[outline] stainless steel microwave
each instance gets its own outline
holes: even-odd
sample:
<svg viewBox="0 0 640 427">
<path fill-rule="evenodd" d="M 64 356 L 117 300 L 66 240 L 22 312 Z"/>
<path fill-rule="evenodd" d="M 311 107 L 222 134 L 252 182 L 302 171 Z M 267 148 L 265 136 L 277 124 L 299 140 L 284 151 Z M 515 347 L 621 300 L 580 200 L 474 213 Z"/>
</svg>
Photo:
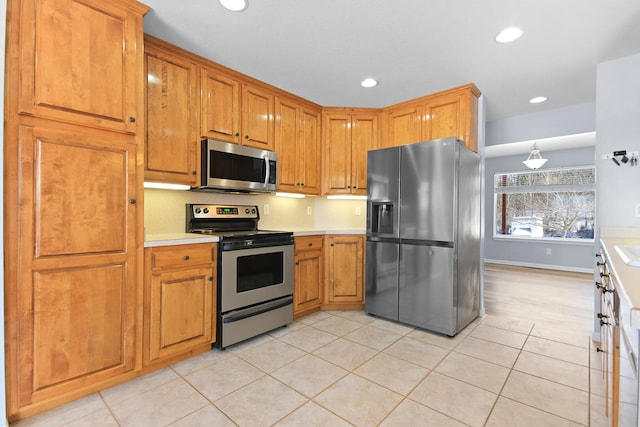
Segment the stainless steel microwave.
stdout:
<svg viewBox="0 0 640 427">
<path fill-rule="evenodd" d="M 277 188 L 277 153 L 271 151 L 258 149 L 209 139 L 201 141 L 201 185 L 195 189 L 229 192 L 244 192 L 248 193 L 261 192 L 275 192 Z"/>
</svg>

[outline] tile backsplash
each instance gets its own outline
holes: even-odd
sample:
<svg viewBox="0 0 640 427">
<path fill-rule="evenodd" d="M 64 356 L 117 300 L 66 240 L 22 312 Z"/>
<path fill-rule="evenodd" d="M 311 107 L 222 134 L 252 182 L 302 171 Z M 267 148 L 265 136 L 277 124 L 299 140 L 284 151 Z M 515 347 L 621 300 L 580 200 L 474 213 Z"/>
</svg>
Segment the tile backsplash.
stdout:
<svg viewBox="0 0 640 427">
<path fill-rule="evenodd" d="M 296 230 L 311 230 L 315 229 L 326 230 L 355 229 L 364 229 L 366 221 L 366 200 L 330 200 L 320 197 L 308 197 L 301 199 L 278 197 L 271 195 L 244 195 L 202 192 L 145 189 L 144 198 L 144 214 L 146 234 L 182 233 L 185 229 L 185 203 L 195 203 L 257 205 L 260 213 L 260 220 L 259 227 L 263 229 Z M 265 205 L 268 205 L 268 215 L 265 211 Z"/>
</svg>

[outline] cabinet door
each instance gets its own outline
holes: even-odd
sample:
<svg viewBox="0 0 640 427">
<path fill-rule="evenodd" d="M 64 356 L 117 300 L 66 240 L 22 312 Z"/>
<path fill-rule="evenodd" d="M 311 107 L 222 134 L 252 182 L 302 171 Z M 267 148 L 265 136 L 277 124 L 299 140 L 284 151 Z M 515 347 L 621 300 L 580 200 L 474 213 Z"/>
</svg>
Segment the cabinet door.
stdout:
<svg viewBox="0 0 640 427">
<path fill-rule="evenodd" d="M 213 287 L 213 271 L 211 267 L 205 267 L 188 270 L 167 272 L 152 275 L 150 286 L 150 320 L 149 324 L 150 332 L 150 342 L 149 357 L 151 361 L 164 357 L 182 353 L 197 345 L 211 343 L 213 335 L 212 327 L 213 321 L 212 309 L 214 296 Z"/>
<path fill-rule="evenodd" d="M 36 404 L 100 383 L 135 368 L 137 302 L 138 290 L 136 260 L 136 144 L 123 138 L 108 138 L 99 133 L 83 133 L 83 129 L 59 130 L 47 127 L 21 126 L 20 131 L 20 161 L 21 203 L 19 207 L 20 241 L 16 283 L 9 286 L 7 299 L 19 315 L 8 313 L 16 323 L 10 329 L 17 338 L 16 345 L 9 348 L 11 414 L 19 407 Z"/>
<path fill-rule="evenodd" d="M 145 62 L 147 77 L 146 107 L 147 111 L 146 131 L 145 180 L 195 185 L 197 181 L 196 154 L 198 140 L 198 125 L 199 109 L 197 92 L 199 88 L 197 77 L 197 66 L 189 61 L 146 44 Z"/>
<path fill-rule="evenodd" d="M 294 297 L 294 314 L 321 306 L 322 301 L 323 279 L 323 270 L 324 268 L 322 251 L 306 251 L 296 253 L 295 257 L 294 284 L 295 282 Z"/>
<path fill-rule="evenodd" d="M 363 292 L 363 270 L 364 240 L 362 236 L 344 235 L 346 236 L 331 236 L 327 237 L 327 272 L 328 276 L 327 297 L 326 299 L 328 303 L 361 303 L 364 301 Z"/>
<path fill-rule="evenodd" d="M 431 140 L 452 137 L 456 137 L 460 138 L 461 118 L 461 94 L 452 94 L 454 95 L 441 96 L 437 97 L 425 104 L 424 109 L 423 134 L 425 140 Z"/>
<path fill-rule="evenodd" d="M 352 144 L 351 181 L 353 194 L 366 195 L 367 173 L 367 151 L 378 148 L 378 117 L 369 115 L 365 116 L 357 115 L 352 116 L 352 130 L 351 135 Z"/>
<path fill-rule="evenodd" d="M 324 175 L 325 191 L 330 194 L 347 194 L 351 193 L 351 115 L 325 115 L 323 119 L 323 135 L 325 151 L 324 163 L 325 167 Z"/>
<path fill-rule="evenodd" d="M 276 105 L 275 149 L 278 155 L 278 187 L 279 191 L 292 192 L 297 192 L 300 188 L 301 181 L 299 176 L 298 169 L 300 154 L 298 150 L 298 107 L 296 103 L 285 98 L 276 98 Z"/>
<path fill-rule="evenodd" d="M 138 123 L 144 123 L 143 118 L 136 117 L 138 102 L 143 102 L 137 96 L 142 56 L 142 13 L 123 8 L 120 3 L 97 0 L 27 0 L 22 2 L 21 53 L 21 85 L 19 91 L 19 111 L 27 114 L 124 132 L 136 133 Z"/>
<path fill-rule="evenodd" d="M 300 152 L 299 161 L 299 174 L 301 182 L 301 192 L 306 194 L 319 195 L 321 191 L 321 166 L 322 162 L 321 155 L 320 125 L 321 115 L 319 111 L 314 111 L 302 108 L 301 113 L 301 126 L 299 142 L 299 148 Z"/>
<path fill-rule="evenodd" d="M 201 136 L 205 138 L 215 139 L 239 144 L 240 138 L 240 83 L 231 77 L 218 73 L 212 71 L 201 67 Z"/>
<path fill-rule="evenodd" d="M 274 151 L 274 146 L 273 138 L 274 128 L 274 95 L 266 91 L 247 84 L 242 84 L 242 138 L 240 143 L 243 145 Z"/>
<path fill-rule="evenodd" d="M 388 126 L 387 133 L 387 141 L 382 142 L 384 147 L 390 147 L 404 145 L 422 141 L 421 122 L 421 109 L 416 105 L 406 106 L 408 107 L 394 108 L 386 113 Z"/>
</svg>

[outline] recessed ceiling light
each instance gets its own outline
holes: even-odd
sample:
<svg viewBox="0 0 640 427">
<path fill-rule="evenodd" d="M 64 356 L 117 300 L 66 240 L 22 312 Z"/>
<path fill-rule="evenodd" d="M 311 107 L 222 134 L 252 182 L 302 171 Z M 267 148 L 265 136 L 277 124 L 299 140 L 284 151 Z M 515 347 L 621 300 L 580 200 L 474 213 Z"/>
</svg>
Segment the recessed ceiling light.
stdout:
<svg viewBox="0 0 640 427">
<path fill-rule="evenodd" d="M 248 6 L 248 0 L 219 0 L 222 6 L 229 10 L 239 12 L 237 11 L 242 11 L 246 9 Z"/>
<path fill-rule="evenodd" d="M 547 97 L 541 96 L 537 96 L 539 97 L 535 97 L 529 100 L 529 103 L 534 104 L 545 102 L 547 99 Z"/>
<path fill-rule="evenodd" d="M 375 79 L 371 78 L 366 78 L 361 82 L 361 86 L 366 88 L 370 88 L 376 86 L 378 83 Z"/>
<path fill-rule="evenodd" d="M 523 30 L 517 27 L 508 27 L 503 30 L 496 36 L 495 40 L 500 43 L 508 43 L 514 41 L 522 36 Z"/>
</svg>

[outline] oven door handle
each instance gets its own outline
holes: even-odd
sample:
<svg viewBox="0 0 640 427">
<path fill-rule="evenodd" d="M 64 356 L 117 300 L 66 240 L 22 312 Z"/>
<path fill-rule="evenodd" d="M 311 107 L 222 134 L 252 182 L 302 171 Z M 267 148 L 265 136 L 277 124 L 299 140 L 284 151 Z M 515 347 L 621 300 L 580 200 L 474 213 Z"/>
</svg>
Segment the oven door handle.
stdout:
<svg viewBox="0 0 640 427">
<path fill-rule="evenodd" d="M 221 315 L 223 323 L 229 323 L 237 321 L 260 314 L 292 304 L 293 300 L 292 296 L 288 296 L 283 298 L 268 302 L 255 306 L 244 309 L 235 310 L 226 314 Z"/>
<path fill-rule="evenodd" d="M 266 188 L 268 184 L 270 177 L 270 162 L 267 154 L 266 153 L 263 157 L 263 159 L 265 163 L 266 172 L 265 176 L 265 180 L 263 184 L 262 183 L 263 188 Z"/>
</svg>

